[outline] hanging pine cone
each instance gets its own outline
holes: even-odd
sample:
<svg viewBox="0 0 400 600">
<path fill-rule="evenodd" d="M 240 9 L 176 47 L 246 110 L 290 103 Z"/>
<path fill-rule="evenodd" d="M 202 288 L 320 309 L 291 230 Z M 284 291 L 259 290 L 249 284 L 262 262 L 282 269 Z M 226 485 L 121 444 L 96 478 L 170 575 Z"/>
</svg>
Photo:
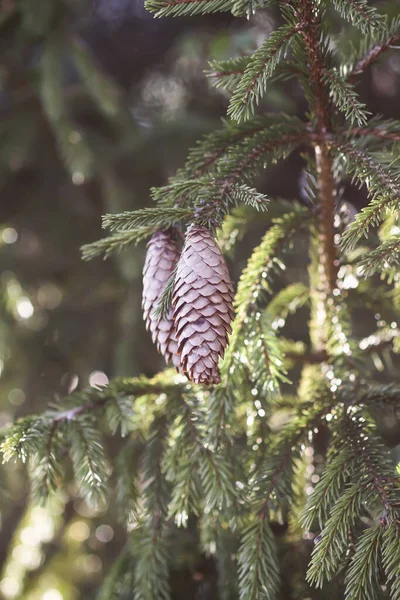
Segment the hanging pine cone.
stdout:
<svg viewBox="0 0 400 600">
<path fill-rule="evenodd" d="M 173 296 L 173 315 L 178 341 L 178 351 L 181 355 L 181 361 L 184 372 L 194 383 L 215 384 L 220 382 L 220 373 L 218 367 L 219 356 L 223 356 L 228 340 L 228 335 L 231 331 L 230 323 L 233 317 L 233 290 L 227 267 L 220 250 L 210 232 L 204 227 L 192 225 L 188 230 L 185 242 L 178 265 Z"/>
<path fill-rule="evenodd" d="M 168 231 L 158 231 L 154 233 L 147 245 L 147 251 L 143 274 L 143 287 L 142 306 L 144 319 L 146 323 L 146 329 L 151 331 L 153 341 L 157 346 L 158 351 L 163 355 L 168 365 L 171 363 L 180 371 L 180 358 L 177 352 L 178 345 L 172 315 L 172 308 L 167 316 L 162 318 L 155 313 L 161 296 L 167 283 L 177 264 L 179 257 L 179 251 L 176 238 L 170 230 Z"/>
</svg>

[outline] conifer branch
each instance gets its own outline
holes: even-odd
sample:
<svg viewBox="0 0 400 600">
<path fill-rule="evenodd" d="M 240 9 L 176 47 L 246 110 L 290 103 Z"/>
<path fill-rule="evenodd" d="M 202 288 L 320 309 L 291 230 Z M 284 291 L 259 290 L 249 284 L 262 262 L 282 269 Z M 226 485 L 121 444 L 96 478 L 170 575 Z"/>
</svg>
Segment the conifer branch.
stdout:
<svg viewBox="0 0 400 600">
<path fill-rule="evenodd" d="M 206 75 L 210 80 L 213 86 L 217 88 L 222 88 L 231 91 L 236 87 L 244 73 L 249 63 L 250 57 L 246 56 L 236 58 L 225 61 L 213 61 L 209 63 L 210 69 L 206 71 Z"/>
<path fill-rule="evenodd" d="M 228 114 L 235 120 L 239 122 L 249 119 L 254 114 L 255 106 L 258 105 L 266 90 L 267 83 L 276 68 L 281 56 L 288 51 L 292 37 L 299 32 L 301 26 L 284 25 L 277 31 L 273 32 L 270 36 L 249 60 L 243 75 L 237 85 L 228 109 Z"/>
<path fill-rule="evenodd" d="M 324 70 L 324 79 L 329 85 L 331 99 L 340 111 L 344 113 L 346 118 L 352 123 L 356 122 L 359 126 L 366 125 L 368 113 L 365 109 L 365 105 L 359 101 L 357 94 L 349 82 L 342 77 L 334 69 Z"/>
<path fill-rule="evenodd" d="M 377 60 L 382 54 L 391 49 L 400 45 L 400 19 L 394 19 L 381 34 L 378 38 L 374 37 L 367 37 L 363 42 L 357 54 L 351 59 L 351 63 L 343 70 L 344 74 L 348 77 L 349 81 L 353 81 L 358 76 L 367 70 L 369 66 Z"/>
<path fill-rule="evenodd" d="M 399 541 L 400 537 L 400 526 L 399 521 L 389 523 L 383 535 L 383 554 L 382 561 L 388 584 L 389 584 L 390 594 L 392 600 L 399 600 L 400 596 L 400 545 Z"/>
<path fill-rule="evenodd" d="M 379 223 L 384 217 L 388 210 L 395 207 L 400 197 L 400 172 L 393 163 L 391 155 L 377 156 L 366 153 L 348 145 L 340 144 L 335 144 L 347 171 L 361 185 L 367 185 L 371 199 L 370 203 L 357 216 L 347 229 L 342 237 L 341 245 L 344 250 L 351 249 L 360 238 L 367 235 L 370 227 Z"/>
<path fill-rule="evenodd" d="M 139 227 L 155 227 L 164 229 L 168 229 L 175 223 L 188 218 L 193 214 L 190 210 L 178 207 L 159 206 L 154 208 L 145 208 L 134 211 L 128 211 L 118 214 L 105 214 L 102 221 L 103 228 L 107 228 L 113 231 L 121 232 Z M 192 187 L 196 188 L 202 183 L 194 182 L 186 182 L 186 187 Z"/>
<path fill-rule="evenodd" d="M 267 600 L 273 600 L 277 595 L 279 587 L 279 570 L 276 558 L 276 552 L 274 538 L 268 522 L 266 519 L 255 517 L 243 532 L 242 540 L 238 555 L 239 587 L 239 596 L 240 600 L 257 600 L 264 598 Z"/>
<path fill-rule="evenodd" d="M 391 131 L 385 128 L 383 124 L 382 127 L 369 128 L 357 127 L 346 131 L 346 134 L 350 137 L 372 137 L 381 140 L 385 141 L 400 142 L 400 124 L 396 122 L 396 127 L 397 131 Z"/>
<path fill-rule="evenodd" d="M 168 430 L 168 422 L 165 416 L 155 417 L 150 429 L 143 457 L 142 468 L 144 481 L 141 492 L 145 508 L 145 515 L 140 527 L 134 531 L 132 548 L 136 559 L 134 574 L 134 600 L 143 600 L 159 598 L 161 600 L 170 600 L 169 577 L 169 559 L 166 540 L 167 532 L 166 518 L 169 496 L 169 490 L 161 467 L 166 450 L 166 446 Z"/>
<path fill-rule="evenodd" d="M 381 589 L 380 584 L 379 577 L 381 558 L 380 553 L 384 532 L 384 527 L 382 523 L 378 523 L 365 530 L 360 537 L 355 547 L 354 555 L 352 556 L 345 580 L 346 586 L 346 598 L 359 599 L 369 598 L 372 600 L 378 596 Z"/>
<path fill-rule="evenodd" d="M 367 482 L 372 484 L 373 489 L 380 501 L 389 523 L 393 519 L 398 519 L 400 515 L 400 488 L 396 484 L 400 483 L 400 479 L 393 480 L 394 466 L 390 465 L 390 460 L 384 450 L 383 446 L 377 439 L 370 427 L 365 425 L 365 420 L 363 417 L 353 416 L 350 411 L 341 422 L 348 437 L 348 442 L 353 449 L 361 463 L 365 471 L 367 478 Z"/>
<path fill-rule="evenodd" d="M 369 6 L 367 0 L 332 0 L 334 6 L 344 19 L 348 20 L 352 25 L 360 29 L 364 34 L 373 33 L 378 33 L 383 31 L 385 26 L 385 20 L 383 16 L 378 13 L 375 7 Z"/>
<path fill-rule="evenodd" d="M 149 11 L 154 13 L 156 17 L 171 16 L 178 16 L 203 14 L 219 12 L 226 12 L 231 10 L 233 6 L 233 0 L 146 0 L 145 6 Z"/>
<path fill-rule="evenodd" d="M 333 507 L 329 518 L 314 548 L 310 565 L 307 575 L 307 581 L 311 584 L 321 588 L 325 580 L 330 581 L 333 577 L 338 569 L 340 563 L 344 557 L 347 549 L 348 541 L 348 534 L 362 511 L 362 503 L 364 496 L 364 485 L 360 482 L 356 482 L 348 487 Z"/>
<path fill-rule="evenodd" d="M 310 76 L 314 92 L 315 112 L 316 123 L 315 132 L 322 141 L 315 146 L 315 152 L 317 175 L 317 182 L 320 204 L 318 223 L 318 231 L 320 248 L 319 255 L 323 272 L 321 279 L 321 285 L 327 295 L 331 296 L 336 285 L 337 273 L 337 251 L 334 238 L 334 218 L 336 191 L 333 175 L 333 163 L 326 137 L 331 130 L 330 112 L 327 87 L 325 81 L 326 67 L 320 40 L 321 12 L 317 13 L 312 0 L 306 0 L 298 9 L 307 26 L 303 29 L 302 33 L 310 67 Z"/>
<path fill-rule="evenodd" d="M 235 297 L 235 304 L 237 315 L 233 325 L 233 331 L 224 365 L 229 365 L 235 351 L 235 347 L 246 319 L 251 311 L 256 307 L 263 290 L 267 292 L 270 290 L 269 282 L 273 273 L 280 268 L 279 253 L 285 247 L 300 225 L 311 215 L 302 207 L 298 207 L 295 211 L 275 220 L 272 226 L 265 235 L 262 242 L 254 251 L 239 281 L 237 293 Z"/>
<path fill-rule="evenodd" d="M 360 261 L 359 265 L 362 269 L 362 273 L 365 277 L 369 277 L 377 272 L 383 273 L 389 269 L 400 265 L 400 236 L 393 236 L 393 237 L 382 243 L 378 248 L 371 252 L 364 258 Z"/>
</svg>

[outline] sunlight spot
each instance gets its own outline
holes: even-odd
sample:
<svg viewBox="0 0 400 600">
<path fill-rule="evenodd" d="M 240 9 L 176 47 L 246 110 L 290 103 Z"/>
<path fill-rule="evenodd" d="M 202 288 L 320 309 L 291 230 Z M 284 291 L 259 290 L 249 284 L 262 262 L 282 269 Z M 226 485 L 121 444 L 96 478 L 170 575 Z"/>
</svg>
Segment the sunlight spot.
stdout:
<svg viewBox="0 0 400 600">
<path fill-rule="evenodd" d="M 21 591 L 21 582 L 16 579 L 12 577 L 5 577 L 0 583 L 0 589 L 4 596 L 11 599 L 17 597 Z"/>
<path fill-rule="evenodd" d="M 72 182 L 76 185 L 78 186 L 81 185 L 85 182 L 85 178 L 83 174 L 84 173 L 78 172 L 80 171 L 75 171 L 72 176 Z"/>
<path fill-rule="evenodd" d="M 42 599 L 43 600 L 63 600 L 63 596 L 59 590 L 53 588 L 48 590 L 43 594 Z"/>
<path fill-rule="evenodd" d="M 33 305 L 32 304 L 28 297 L 23 296 L 17 300 L 17 311 L 19 315 L 22 319 L 28 319 L 33 315 L 34 311 Z"/>
<path fill-rule="evenodd" d="M 90 534 L 90 529 L 88 525 L 83 521 L 75 521 L 69 528 L 68 534 L 74 541 L 81 542 L 87 540 Z"/>
<path fill-rule="evenodd" d="M 109 542 L 113 539 L 114 535 L 114 532 L 112 528 L 108 525 L 104 524 L 97 527 L 96 532 L 95 534 L 97 539 L 101 542 L 105 543 Z"/>
<path fill-rule="evenodd" d="M 4 243 L 8 244 L 12 244 L 16 242 L 18 238 L 18 234 L 16 230 L 13 228 L 7 228 L 3 230 L 2 235 L 2 239 Z"/>
<path fill-rule="evenodd" d="M 105 373 L 101 371 L 95 371 L 93 372 L 92 372 L 89 378 L 89 383 L 91 387 L 99 387 L 107 385 L 109 383 L 109 379 Z"/>
</svg>

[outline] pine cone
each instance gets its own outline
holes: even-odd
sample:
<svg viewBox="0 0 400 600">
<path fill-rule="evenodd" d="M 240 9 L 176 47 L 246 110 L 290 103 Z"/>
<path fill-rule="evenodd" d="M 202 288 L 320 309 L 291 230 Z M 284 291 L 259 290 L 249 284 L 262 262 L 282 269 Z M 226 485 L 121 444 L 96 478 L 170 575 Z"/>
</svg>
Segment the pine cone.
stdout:
<svg viewBox="0 0 400 600">
<path fill-rule="evenodd" d="M 181 355 L 181 361 L 184 373 L 195 383 L 215 384 L 221 381 L 218 365 L 219 356 L 223 356 L 228 340 L 228 335 L 231 331 L 230 323 L 233 317 L 233 290 L 227 267 L 220 250 L 211 234 L 206 228 L 192 225 L 188 230 L 184 246 L 178 264 L 172 303 L 173 307 L 173 315 L 178 341 L 178 351 Z"/>
<path fill-rule="evenodd" d="M 146 323 L 146 329 L 151 331 L 153 341 L 157 346 L 158 350 L 164 357 L 168 365 L 172 363 L 180 372 L 180 358 L 177 352 L 178 346 L 171 309 L 166 317 L 162 318 L 155 314 L 160 298 L 170 277 L 174 270 L 179 258 L 179 251 L 176 239 L 171 231 L 157 231 L 151 238 L 147 245 L 147 251 L 143 274 L 143 287 L 142 306 L 144 319 Z"/>
</svg>

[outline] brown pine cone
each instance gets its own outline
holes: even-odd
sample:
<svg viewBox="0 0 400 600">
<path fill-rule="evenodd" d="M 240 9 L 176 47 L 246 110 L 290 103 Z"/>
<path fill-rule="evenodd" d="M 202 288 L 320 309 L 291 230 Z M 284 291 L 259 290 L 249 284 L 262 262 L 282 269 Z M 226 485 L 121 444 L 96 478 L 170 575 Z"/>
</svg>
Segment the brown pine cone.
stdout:
<svg viewBox="0 0 400 600">
<path fill-rule="evenodd" d="M 155 314 L 161 296 L 169 279 L 177 264 L 180 254 L 176 238 L 171 231 L 160 231 L 154 233 L 147 245 L 147 251 L 143 274 L 143 285 L 142 306 L 144 319 L 146 323 L 146 329 L 151 331 L 153 341 L 157 346 L 158 350 L 164 357 L 168 365 L 172 363 L 180 372 L 180 357 L 177 352 L 178 346 L 171 309 L 166 317 L 162 318 Z"/>
<path fill-rule="evenodd" d="M 181 361 L 184 373 L 195 383 L 216 384 L 221 380 L 218 365 L 219 356 L 223 356 L 228 340 L 228 335 L 231 331 L 230 323 L 233 317 L 233 290 L 226 264 L 219 248 L 211 234 L 206 228 L 193 225 L 188 230 L 184 246 L 178 264 L 172 303 L 173 307 L 173 315 L 178 341 L 178 351 L 181 355 Z"/>
</svg>

